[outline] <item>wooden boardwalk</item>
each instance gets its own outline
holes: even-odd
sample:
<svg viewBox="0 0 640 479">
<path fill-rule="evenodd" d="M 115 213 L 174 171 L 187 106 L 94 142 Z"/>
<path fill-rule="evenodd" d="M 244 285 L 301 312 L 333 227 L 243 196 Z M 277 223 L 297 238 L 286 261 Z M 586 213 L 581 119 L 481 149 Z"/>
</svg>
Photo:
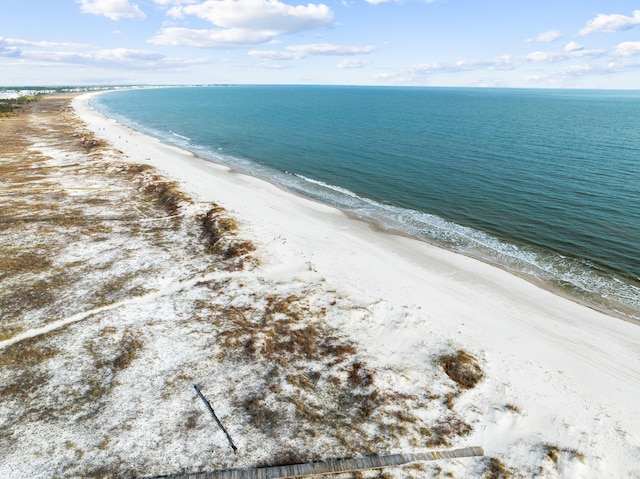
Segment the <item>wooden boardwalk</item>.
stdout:
<svg viewBox="0 0 640 479">
<path fill-rule="evenodd" d="M 301 478 L 322 475 L 353 472 L 377 469 L 393 466 L 397 466 L 419 461 L 428 461 L 479 456 L 485 455 L 482 447 L 470 447 L 461 449 L 445 451 L 436 451 L 421 453 L 398 454 L 382 456 L 373 456 L 345 459 L 330 460 L 312 463 L 254 468 L 234 469 L 163 476 L 149 479 L 272 479 Z"/>
</svg>

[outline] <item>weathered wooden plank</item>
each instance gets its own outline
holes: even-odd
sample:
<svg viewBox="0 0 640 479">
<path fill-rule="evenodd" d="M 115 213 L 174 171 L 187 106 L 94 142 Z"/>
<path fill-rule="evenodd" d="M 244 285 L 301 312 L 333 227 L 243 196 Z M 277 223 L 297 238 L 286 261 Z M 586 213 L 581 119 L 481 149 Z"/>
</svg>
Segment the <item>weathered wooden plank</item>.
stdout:
<svg viewBox="0 0 640 479">
<path fill-rule="evenodd" d="M 255 468 L 235 469 L 212 471 L 157 477 L 148 479 L 289 479 L 309 477 L 327 474 L 333 474 L 376 469 L 407 464 L 413 462 L 481 456 L 485 454 L 481 447 L 470 447 L 446 451 L 435 451 L 419 453 L 397 454 L 382 456 L 373 456 L 322 461 L 313 463 Z"/>
<path fill-rule="evenodd" d="M 216 415 L 214 410 L 209 402 L 195 383 L 194 385 L 195 390 L 199 396 L 214 418 L 216 422 L 226 436 L 234 452 L 237 453 L 237 448 L 234 444 L 230 435 L 222 423 Z"/>
</svg>

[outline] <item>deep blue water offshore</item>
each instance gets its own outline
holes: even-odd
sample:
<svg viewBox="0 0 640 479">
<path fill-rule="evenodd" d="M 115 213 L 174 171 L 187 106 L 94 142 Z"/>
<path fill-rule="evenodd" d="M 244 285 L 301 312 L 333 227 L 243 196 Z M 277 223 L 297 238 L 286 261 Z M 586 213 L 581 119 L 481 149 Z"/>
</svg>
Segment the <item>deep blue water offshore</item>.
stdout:
<svg viewBox="0 0 640 479">
<path fill-rule="evenodd" d="M 290 190 L 324 201 L 387 229 L 397 231 L 468 254 L 553 286 L 589 303 L 640 319 L 640 91 L 609 91 L 300 86 L 223 86 L 119 91 L 95 97 L 94 107 L 130 126 L 219 163 L 268 180 Z"/>
</svg>

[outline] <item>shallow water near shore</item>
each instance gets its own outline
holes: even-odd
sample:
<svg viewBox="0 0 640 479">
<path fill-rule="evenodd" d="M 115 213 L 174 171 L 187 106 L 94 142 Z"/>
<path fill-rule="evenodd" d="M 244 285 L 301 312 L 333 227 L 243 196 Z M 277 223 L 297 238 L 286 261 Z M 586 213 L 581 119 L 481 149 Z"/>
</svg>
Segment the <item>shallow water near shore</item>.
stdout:
<svg viewBox="0 0 640 479">
<path fill-rule="evenodd" d="M 633 319 L 640 317 L 640 92 L 595 91 L 283 86 L 233 86 L 223 87 L 148 89 L 112 92 L 93 98 L 94 107 L 130 126 L 219 163 L 272 182 L 290 190 L 333 205 L 383 228 L 407 234 L 484 260 L 560 289 L 580 300 Z"/>
</svg>

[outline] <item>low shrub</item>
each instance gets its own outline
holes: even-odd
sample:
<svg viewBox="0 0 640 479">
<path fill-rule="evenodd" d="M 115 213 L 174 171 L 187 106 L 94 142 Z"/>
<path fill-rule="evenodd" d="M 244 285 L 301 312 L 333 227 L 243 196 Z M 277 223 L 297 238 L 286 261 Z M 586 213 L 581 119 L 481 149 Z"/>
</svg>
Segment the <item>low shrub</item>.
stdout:
<svg viewBox="0 0 640 479">
<path fill-rule="evenodd" d="M 483 479 L 509 479 L 512 475 L 510 470 L 497 458 L 493 457 L 488 457 L 490 458 L 486 458 L 482 472 Z"/>
<path fill-rule="evenodd" d="M 458 350 L 457 353 L 440 356 L 437 361 L 442 367 L 447 375 L 462 389 L 470 389 L 476 386 L 479 381 L 483 378 L 483 372 L 473 356 L 462 350 Z"/>
</svg>

